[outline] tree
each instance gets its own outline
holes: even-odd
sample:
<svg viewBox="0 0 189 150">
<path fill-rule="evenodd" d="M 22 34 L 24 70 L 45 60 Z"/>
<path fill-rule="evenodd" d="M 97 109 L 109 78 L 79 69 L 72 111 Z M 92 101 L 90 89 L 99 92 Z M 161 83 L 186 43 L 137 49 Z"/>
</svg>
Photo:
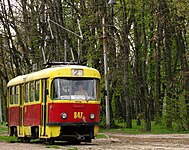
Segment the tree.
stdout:
<svg viewBox="0 0 189 150">
<path fill-rule="evenodd" d="M 188 29 L 189 15 L 189 2 L 186 0 L 178 1 L 156 0 L 148 1 L 140 0 L 136 1 L 130 0 L 117 0 L 114 6 L 109 6 L 105 0 L 67 0 L 63 1 L 59 0 L 30 0 L 32 1 L 19 0 L 14 3 L 10 0 L 4 1 L 0 2 L 0 47 L 1 57 L 0 64 L 1 86 L 5 88 L 8 81 L 15 76 L 31 72 L 32 64 L 37 63 L 39 69 L 45 68 L 43 64 L 46 61 L 76 61 L 80 56 L 81 64 L 96 68 L 101 72 L 102 78 L 101 91 L 104 91 L 103 38 L 102 25 L 102 16 L 106 14 L 107 59 L 108 65 L 110 105 L 112 125 L 118 121 L 123 121 L 129 129 L 132 127 L 132 119 L 137 119 L 137 125 L 144 125 L 145 130 L 151 130 L 151 122 L 153 119 L 157 123 L 166 123 L 168 128 L 174 128 L 173 122 L 179 130 L 189 130 L 189 121 L 188 74 L 188 67 L 189 63 L 188 54 L 188 49 L 189 33 Z M 1 90 L 0 95 L 3 99 L 2 103 L 4 111 L 6 90 Z M 62 28 L 66 28 L 83 37 L 78 45 L 78 37 Z M 104 116 L 105 100 L 104 92 L 102 92 L 102 116 Z"/>
</svg>

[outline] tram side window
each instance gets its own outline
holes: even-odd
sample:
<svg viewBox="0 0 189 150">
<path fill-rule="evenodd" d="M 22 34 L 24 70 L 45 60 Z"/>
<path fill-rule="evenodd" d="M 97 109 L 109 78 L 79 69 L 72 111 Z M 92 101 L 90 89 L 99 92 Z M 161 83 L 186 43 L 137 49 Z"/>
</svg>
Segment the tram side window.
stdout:
<svg viewBox="0 0 189 150">
<path fill-rule="evenodd" d="M 40 87 L 40 81 L 36 81 L 35 84 L 36 89 L 35 92 L 35 101 L 39 101 L 39 97 Z"/>
<path fill-rule="evenodd" d="M 52 94 L 54 99 L 58 98 L 59 96 L 60 98 L 60 94 L 59 89 L 60 91 L 59 84 L 59 79 L 55 79 L 53 82 L 52 91 L 53 93 Z"/>
<path fill-rule="evenodd" d="M 62 96 L 66 97 L 64 96 L 67 96 L 65 95 L 70 96 L 71 93 L 69 92 L 71 92 L 70 89 L 71 88 L 69 80 L 64 79 L 60 79 L 58 78 L 54 80 L 52 86 L 52 91 L 53 99 L 61 99 Z"/>
<path fill-rule="evenodd" d="M 16 86 L 10 87 L 10 104 L 18 104 L 18 100 L 19 90 L 19 86 L 18 85 Z"/>
<path fill-rule="evenodd" d="M 96 93 L 97 97 L 97 99 L 100 99 L 100 81 L 98 79 L 96 83 L 96 90 L 97 88 L 96 92 L 98 93 Z"/>
<path fill-rule="evenodd" d="M 15 104 L 18 104 L 18 98 L 19 90 L 19 86 L 16 86 L 15 89 Z"/>
<path fill-rule="evenodd" d="M 30 84 L 30 88 L 31 92 L 30 90 L 31 93 L 30 98 L 30 102 L 34 102 L 35 100 L 35 82 L 31 82 Z"/>
<path fill-rule="evenodd" d="M 25 86 L 25 102 L 27 103 L 29 100 L 29 84 L 28 82 Z"/>
<path fill-rule="evenodd" d="M 14 96 L 14 87 L 10 87 L 10 104 L 13 104 Z"/>
<path fill-rule="evenodd" d="M 23 103 L 24 97 L 24 92 L 23 94 L 24 90 L 24 85 L 22 85 L 24 84 L 20 85 L 20 91 L 19 89 L 20 96 L 19 94 L 20 101 L 20 105 L 24 104 Z"/>
</svg>

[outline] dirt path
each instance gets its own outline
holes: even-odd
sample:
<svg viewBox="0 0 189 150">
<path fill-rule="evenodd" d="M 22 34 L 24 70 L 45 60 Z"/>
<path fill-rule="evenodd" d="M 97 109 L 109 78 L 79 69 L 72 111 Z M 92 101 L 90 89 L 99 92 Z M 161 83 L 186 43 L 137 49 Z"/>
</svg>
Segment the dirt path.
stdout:
<svg viewBox="0 0 189 150">
<path fill-rule="evenodd" d="M 10 143 L 0 142 L 0 150 L 55 150 L 59 149 L 64 150 L 94 150 L 189 150 L 189 134 L 167 134 L 153 135 L 149 134 L 145 135 L 132 135 L 118 134 L 106 133 L 107 138 L 97 139 L 93 141 L 89 144 L 83 143 L 80 145 L 69 145 L 66 143 L 61 142 L 57 142 L 53 145 L 49 146 L 41 143 L 33 143 L 29 144 L 23 143 Z"/>
</svg>

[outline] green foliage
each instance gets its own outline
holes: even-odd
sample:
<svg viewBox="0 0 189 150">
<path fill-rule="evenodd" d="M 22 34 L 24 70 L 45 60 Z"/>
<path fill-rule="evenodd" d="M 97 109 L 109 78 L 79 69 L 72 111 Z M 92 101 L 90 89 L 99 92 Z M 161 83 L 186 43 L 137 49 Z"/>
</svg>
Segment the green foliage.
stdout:
<svg viewBox="0 0 189 150">
<path fill-rule="evenodd" d="M 67 62 L 72 60 L 71 48 L 76 61 L 78 54 L 78 40 L 76 36 L 52 23 L 51 26 L 53 37 L 52 36 L 47 18 L 51 19 L 57 23 L 80 35 L 79 25 L 84 38 L 81 42 L 82 58 L 83 64 L 98 69 L 102 76 L 101 87 L 101 99 L 102 103 L 101 118 L 101 126 L 105 127 L 106 122 L 105 113 L 104 74 L 103 51 L 103 39 L 106 38 L 108 59 L 109 86 L 111 114 L 111 121 L 117 125 L 126 118 L 125 101 L 125 95 L 130 99 L 130 107 L 132 120 L 141 115 L 142 124 L 139 128 L 133 127 L 136 131 L 145 129 L 145 124 L 144 120 L 156 120 L 165 128 L 167 122 L 173 125 L 172 130 L 176 130 L 180 131 L 189 130 L 189 108 L 188 83 L 189 73 L 188 69 L 189 63 L 188 54 L 189 32 L 188 28 L 189 16 L 189 1 L 185 0 L 179 1 L 175 0 L 169 1 L 168 0 L 160 1 L 129 0 L 119 1 L 113 6 L 108 5 L 106 0 L 93 1 L 89 0 L 65 1 L 55 0 L 55 5 L 48 4 L 44 4 L 40 1 L 35 0 L 31 3 L 26 1 L 21 1 L 18 8 L 14 7 L 3 10 L 0 20 L 2 26 L 0 38 L 0 52 L 1 56 L 0 83 L 1 87 L 0 96 L 3 100 L 2 104 L 4 120 L 5 120 L 6 104 L 6 85 L 8 80 L 20 74 L 24 74 L 30 72 L 32 63 L 38 63 L 39 69 L 43 68 L 42 49 L 47 57 L 49 55 L 49 60 L 60 61 L 64 61 L 64 40 L 67 40 Z M 102 27 L 106 27 L 105 37 L 103 36 Z M 102 24 L 102 17 L 105 17 L 105 24 Z M 0 5 L 4 9 L 4 1 Z M 12 10 L 14 16 L 10 15 Z M 11 27 L 6 25 L 11 24 Z M 128 80 L 125 86 L 126 79 Z"/>
<path fill-rule="evenodd" d="M 123 122 L 116 123 L 117 127 L 118 128 L 111 128 L 108 132 L 122 133 L 129 134 L 150 134 L 148 133 L 155 134 L 174 134 L 172 133 L 176 134 L 179 133 L 188 134 L 189 132 L 189 131 L 187 131 L 177 130 L 176 125 L 177 124 L 174 124 L 174 128 L 170 130 L 167 129 L 165 123 L 157 124 L 156 125 L 154 121 L 152 121 L 152 130 L 150 131 L 145 131 L 144 128 L 145 128 L 144 125 L 144 121 L 141 122 L 143 123 L 139 126 L 136 125 L 136 120 L 133 120 L 132 124 L 132 128 L 125 128 L 125 123 Z M 104 128 L 100 128 L 100 132 L 104 133 L 107 132 L 107 130 Z"/>
<path fill-rule="evenodd" d="M 106 118 L 105 113 L 102 113 L 101 115 L 101 119 L 100 126 L 105 128 L 106 124 Z M 105 109 L 105 108 L 104 107 L 104 109 Z"/>
</svg>

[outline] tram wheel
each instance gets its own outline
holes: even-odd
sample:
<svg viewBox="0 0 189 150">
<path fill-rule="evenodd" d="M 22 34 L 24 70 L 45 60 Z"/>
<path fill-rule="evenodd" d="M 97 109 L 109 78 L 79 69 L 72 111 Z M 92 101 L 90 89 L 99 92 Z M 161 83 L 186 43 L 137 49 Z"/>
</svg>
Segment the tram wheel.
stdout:
<svg viewBox="0 0 189 150">
<path fill-rule="evenodd" d="M 74 140 L 72 141 L 68 141 L 68 144 L 73 145 L 80 145 L 81 143 L 81 141 Z"/>
<path fill-rule="evenodd" d="M 30 143 L 30 140 L 32 139 L 28 138 L 18 138 L 20 139 L 22 143 Z"/>
<path fill-rule="evenodd" d="M 90 137 L 86 137 L 85 141 L 83 142 L 87 142 L 91 143 L 92 139 Z"/>
<path fill-rule="evenodd" d="M 51 139 L 46 139 L 45 142 L 45 144 L 49 145 L 53 145 L 55 141 L 56 140 L 49 138 Z"/>
</svg>

